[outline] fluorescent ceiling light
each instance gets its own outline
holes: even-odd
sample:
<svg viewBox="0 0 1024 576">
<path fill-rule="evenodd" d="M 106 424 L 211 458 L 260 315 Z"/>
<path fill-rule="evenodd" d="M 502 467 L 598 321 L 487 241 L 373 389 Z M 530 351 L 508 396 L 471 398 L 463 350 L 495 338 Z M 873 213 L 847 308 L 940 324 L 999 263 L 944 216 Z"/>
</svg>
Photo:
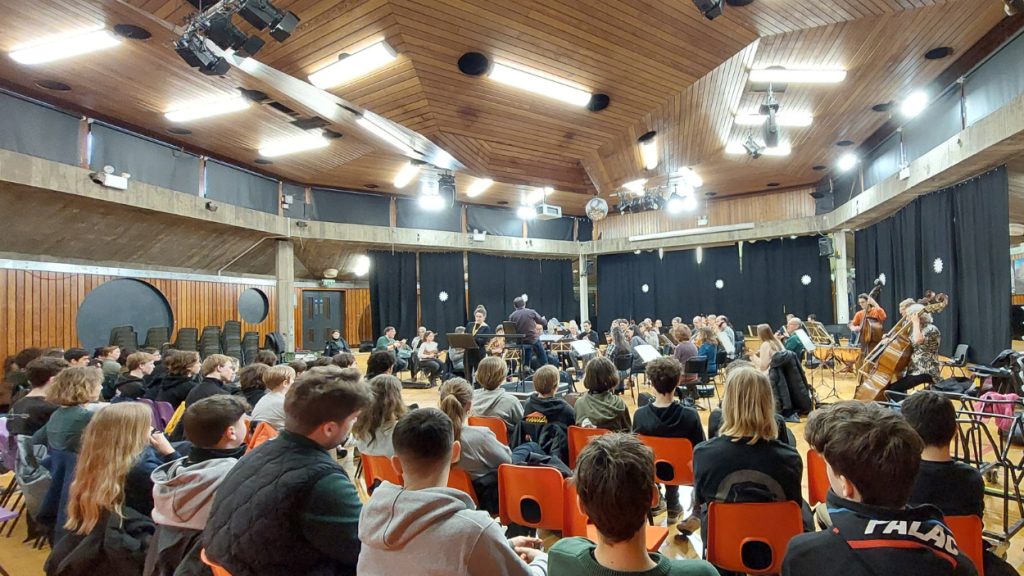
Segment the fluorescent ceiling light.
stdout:
<svg viewBox="0 0 1024 576">
<path fill-rule="evenodd" d="M 304 135 L 276 141 L 262 145 L 259 151 L 260 156 L 269 158 L 286 155 L 299 152 L 323 148 L 328 146 L 329 140 L 320 135 Z"/>
<path fill-rule="evenodd" d="M 419 156 L 419 154 L 409 145 L 386 129 L 378 125 L 364 116 L 358 119 L 357 123 L 381 139 L 387 142 L 404 154 L 408 155 Z"/>
<path fill-rule="evenodd" d="M 692 188 L 700 188 L 704 183 L 702 179 L 692 168 L 684 167 L 677 172 L 676 176 L 683 178 L 686 183 Z"/>
<path fill-rule="evenodd" d="M 120 39 L 109 31 L 103 29 L 94 30 L 49 38 L 40 42 L 17 48 L 9 53 L 12 59 L 21 64 L 30 65 L 41 64 L 94 52 L 116 46 L 120 44 Z"/>
<path fill-rule="evenodd" d="M 520 219 L 525 220 L 531 220 L 535 218 L 536 214 L 536 209 L 532 207 L 528 206 L 520 206 L 517 210 L 517 215 Z"/>
<path fill-rule="evenodd" d="M 623 184 L 623 188 L 635 194 L 643 194 L 645 191 L 644 187 L 647 181 L 646 179 L 637 179 Z"/>
<path fill-rule="evenodd" d="M 813 116 L 808 113 L 778 113 L 776 117 L 777 124 L 782 127 L 806 127 L 811 125 L 813 121 Z M 749 114 L 738 114 L 735 118 L 735 124 L 742 126 L 760 126 L 764 123 L 768 116 L 755 113 Z"/>
<path fill-rule="evenodd" d="M 743 223 L 739 224 L 716 226 L 704 228 L 696 228 L 656 233 L 632 236 L 627 239 L 631 242 L 636 242 L 688 236 L 711 234 L 753 229 L 756 225 L 753 223 Z"/>
<path fill-rule="evenodd" d="M 387 42 L 382 40 L 367 47 L 353 54 L 341 57 L 338 61 L 321 68 L 308 76 L 310 83 L 319 88 L 326 89 L 340 85 L 367 74 L 396 60 L 397 56 L 394 50 Z"/>
<path fill-rule="evenodd" d="M 642 162 L 646 170 L 653 170 L 658 166 L 659 158 L 656 135 L 652 135 L 645 139 L 641 140 L 639 144 Z"/>
<path fill-rule="evenodd" d="M 775 156 L 780 157 L 790 155 L 792 150 L 790 144 L 780 143 L 779 146 L 772 148 L 764 148 L 761 153 L 764 156 Z M 730 143 L 726 146 L 725 151 L 727 154 L 742 155 L 747 153 L 742 142 L 735 141 Z"/>
<path fill-rule="evenodd" d="M 592 96 L 589 92 L 521 70 L 498 63 L 494 63 L 488 77 L 498 82 L 578 106 L 587 106 Z"/>
<path fill-rule="evenodd" d="M 839 170 L 844 172 L 848 171 L 857 165 L 859 159 L 857 155 L 853 153 L 846 153 L 841 156 L 837 162 L 837 166 Z"/>
<path fill-rule="evenodd" d="M 172 122 L 181 123 L 230 113 L 246 109 L 250 106 L 251 101 L 241 96 L 224 98 L 199 102 L 165 113 L 165 118 Z"/>
<path fill-rule="evenodd" d="M 776 68 L 750 70 L 750 82 L 763 83 L 839 83 L 845 79 L 847 72 L 843 70 L 807 70 Z"/>
<path fill-rule="evenodd" d="M 476 179 L 468 188 L 466 192 L 467 197 L 473 198 L 479 196 L 484 192 L 495 182 L 489 178 L 483 178 L 481 179 Z"/>
<path fill-rule="evenodd" d="M 356 256 L 356 260 L 353 268 L 353 272 L 356 276 L 361 277 L 367 274 L 369 270 L 370 266 L 370 260 L 368 256 L 364 255 Z"/>
<path fill-rule="evenodd" d="M 901 104 L 900 109 L 902 115 L 906 118 L 913 118 L 920 114 L 927 106 L 929 102 L 928 94 L 925 91 L 919 90 L 912 93 L 905 98 Z"/>
<path fill-rule="evenodd" d="M 408 162 L 400 169 L 393 182 L 394 186 L 399 189 L 403 188 L 417 176 L 421 170 L 422 164 L 410 162 Z"/>
</svg>

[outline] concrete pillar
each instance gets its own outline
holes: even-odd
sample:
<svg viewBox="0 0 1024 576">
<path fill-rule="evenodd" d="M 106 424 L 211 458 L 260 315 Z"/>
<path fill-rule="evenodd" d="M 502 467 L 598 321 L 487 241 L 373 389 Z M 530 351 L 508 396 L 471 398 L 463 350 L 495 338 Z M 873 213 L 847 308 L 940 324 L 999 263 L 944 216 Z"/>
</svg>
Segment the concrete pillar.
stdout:
<svg viewBox="0 0 1024 576">
<path fill-rule="evenodd" d="M 277 296 L 275 309 L 277 330 L 283 335 L 286 352 L 294 352 L 296 348 L 295 303 L 295 293 L 294 252 L 291 240 L 276 240 L 276 264 L 275 269 Z"/>
<path fill-rule="evenodd" d="M 852 231 L 840 230 L 832 233 L 833 242 L 836 253 L 834 272 L 835 301 L 836 311 L 835 317 L 838 324 L 847 324 L 850 320 L 849 289 L 848 272 L 852 264 L 849 258 L 847 246 L 848 241 L 852 240 Z"/>
<path fill-rule="evenodd" d="M 587 263 L 586 256 L 580 254 L 578 264 L 580 304 L 580 322 L 589 321 L 589 291 L 587 271 Z"/>
</svg>

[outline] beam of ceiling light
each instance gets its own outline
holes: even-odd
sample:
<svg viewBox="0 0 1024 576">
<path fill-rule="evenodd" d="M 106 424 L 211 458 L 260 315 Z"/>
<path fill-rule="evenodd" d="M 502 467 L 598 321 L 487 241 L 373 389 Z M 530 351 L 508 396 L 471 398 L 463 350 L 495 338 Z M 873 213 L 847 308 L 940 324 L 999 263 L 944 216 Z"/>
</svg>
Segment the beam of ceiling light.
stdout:
<svg viewBox="0 0 1024 576">
<path fill-rule="evenodd" d="M 764 156 L 772 156 L 781 157 L 790 155 L 792 151 L 791 146 L 786 143 L 780 143 L 779 146 L 772 148 L 764 148 L 761 153 Z M 728 144 L 725 149 L 725 153 L 732 155 L 742 155 L 747 153 L 741 141 L 733 141 Z"/>
<path fill-rule="evenodd" d="M 929 102 L 928 93 L 922 90 L 917 90 L 908 95 L 903 101 L 900 106 L 900 113 L 906 118 L 914 118 L 926 109 Z"/>
<path fill-rule="evenodd" d="M 782 127 L 806 127 L 811 125 L 813 121 L 813 116 L 808 113 L 780 113 L 775 115 L 777 124 Z M 738 114 L 735 118 L 735 124 L 742 126 L 760 126 L 767 120 L 768 116 L 754 113 L 748 114 Z"/>
<path fill-rule="evenodd" d="M 499 63 L 495 63 L 487 76 L 491 79 L 498 82 L 581 107 L 587 105 L 591 98 L 591 93 L 577 88 Z"/>
<path fill-rule="evenodd" d="M 635 194 L 643 194 L 645 190 L 644 187 L 647 181 L 646 179 L 637 179 L 623 184 L 623 188 Z"/>
<path fill-rule="evenodd" d="M 165 118 L 171 122 L 182 123 L 226 114 L 250 108 L 251 100 L 240 96 L 226 98 L 198 102 L 165 113 Z"/>
<path fill-rule="evenodd" d="M 692 188 L 700 188 L 704 183 L 702 178 L 690 167 L 684 167 L 677 171 L 676 176 L 681 178 Z"/>
<path fill-rule="evenodd" d="M 440 196 L 439 189 L 439 183 L 437 179 L 425 176 L 421 181 L 421 188 L 418 200 L 420 208 L 426 211 L 438 211 L 444 208 L 444 199 Z"/>
<path fill-rule="evenodd" d="M 675 215 L 680 213 L 684 211 L 684 203 L 683 198 L 676 195 L 674 195 L 666 202 L 666 211 L 670 214 Z"/>
<path fill-rule="evenodd" d="M 466 193 L 467 197 L 472 198 L 479 196 L 485 192 L 494 182 L 491 178 L 478 178 L 468 187 Z"/>
<path fill-rule="evenodd" d="M 308 76 L 309 82 L 318 88 L 327 89 L 344 84 L 391 63 L 396 60 L 397 54 L 387 42 L 382 40 L 350 55 L 341 55 L 339 60 L 320 69 Z"/>
<path fill-rule="evenodd" d="M 781 84 L 796 83 L 839 83 L 845 79 L 847 72 L 841 69 L 829 70 L 808 70 L 777 68 L 751 69 L 749 78 L 751 82 L 760 83 L 777 83 Z"/>
<path fill-rule="evenodd" d="M 536 216 L 536 209 L 530 206 L 520 206 L 517 210 L 517 215 L 520 219 L 525 220 L 533 220 Z"/>
<path fill-rule="evenodd" d="M 378 125 L 366 117 L 359 117 L 357 123 L 361 126 L 403 153 L 404 154 L 418 157 L 419 153 L 409 145 L 386 129 Z"/>
<path fill-rule="evenodd" d="M 370 266 L 370 260 L 368 256 L 364 255 L 360 255 L 356 257 L 355 263 L 353 267 L 353 273 L 358 277 L 364 276 L 368 273 Z"/>
<path fill-rule="evenodd" d="M 16 62 L 26 65 L 35 65 L 78 56 L 117 46 L 121 41 L 117 36 L 104 29 L 93 29 L 88 31 L 48 38 L 36 43 L 16 48 L 8 54 Z"/>
<path fill-rule="evenodd" d="M 394 186 L 398 189 L 404 188 L 407 185 L 420 173 L 422 164 L 412 162 L 408 162 L 400 169 L 393 182 Z"/>
<path fill-rule="evenodd" d="M 275 157 L 327 147 L 330 141 L 321 135 L 304 135 L 270 142 L 261 146 L 259 150 L 260 156 L 267 158 Z"/>
<path fill-rule="evenodd" d="M 640 152 L 643 165 L 646 170 L 653 170 L 659 165 L 659 156 L 657 142 L 657 136 L 655 132 L 651 131 L 643 135 L 638 141 L 640 148 Z"/>
<path fill-rule="evenodd" d="M 532 190 L 524 195 L 523 200 L 524 204 L 532 206 L 541 203 L 545 200 L 547 193 L 547 189 L 539 188 Z"/>
<path fill-rule="evenodd" d="M 841 171 L 845 172 L 850 170 L 858 164 L 859 160 L 858 156 L 853 153 L 846 153 L 841 156 L 837 162 L 837 168 Z"/>
</svg>

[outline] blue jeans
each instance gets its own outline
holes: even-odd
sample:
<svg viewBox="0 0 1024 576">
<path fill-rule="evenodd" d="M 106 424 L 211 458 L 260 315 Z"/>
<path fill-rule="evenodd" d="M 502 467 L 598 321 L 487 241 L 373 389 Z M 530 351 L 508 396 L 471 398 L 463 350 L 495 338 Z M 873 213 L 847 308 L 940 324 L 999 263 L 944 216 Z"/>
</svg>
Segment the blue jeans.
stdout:
<svg viewBox="0 0 1024 576">
<path fill-rule="evenodd" d="M 531 344 L 524 344 L 524 364 L 525 368 L 530 369 L 532 368 L 531 362 L 533 353 L 537 353 L 541 366 L 542 366 L 548 363 L 548 359 L 545 351 L 540 341 L 537 341 Z"/>
</svg>

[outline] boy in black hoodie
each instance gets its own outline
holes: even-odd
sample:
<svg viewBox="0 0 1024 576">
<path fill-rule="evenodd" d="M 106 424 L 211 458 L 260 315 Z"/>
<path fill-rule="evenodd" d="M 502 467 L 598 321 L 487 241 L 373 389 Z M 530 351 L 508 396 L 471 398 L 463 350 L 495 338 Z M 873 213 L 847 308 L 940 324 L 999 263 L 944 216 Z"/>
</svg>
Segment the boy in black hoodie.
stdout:
<svg viewBox="0 0 1024 576">
<path fill-rule="evenodd" d="M 116 395 L 111 402 L 133 401 L 143 397 L 146 390 L 145 378 L 153 372 L 156 358 L 150 354 L 143 352 L 136 352 L 128 356 L 126 363 L 127 372 L 119 377 L 116 384 Z"/>
<path fill-rule="evenodd" d="M 831 488 L 827 498 L 829 529 L 819 532 L 799 535 L 790 541 L 782 569 L 783 576 L 821 575 L 825 566 L 828 572 L 850 576 L 878 576 L 918 574 L 933 576 L 966 576 L 978 574 L 975 567 L 959 549 L 939 510 L 933 506 L 907 507 L 907 502 L 913 488 L 924 446 L 920 437 L 900 415 L 886 407 L 847 400 L 812 413 L 805 428 L 806 441 L 826 460 Z"/>
<path fill-rule="evenodd" d="M 546 365 L 537 370 L 533 377 L 533 385 L 535 392 L 528 398 L 524 408 L 524 419 L 532 423 L 538 424 L 561 423 L 567 427 L 575 424 L 575 411 L 565 400 L 554 396 L 559 383 L 559 371 L 555 366 Z"/>
<path fill-rule="evenodd" d="M 203 380 L 191 390 L 185 399 L 186 408 L 190 406 L 201 399 L 220 394 L 230 394 L 231 390 L 226 386 L 234 381 L 236 372 L 235 360 L 229 356 L 214 354 L 207 357 L 202 364 Z"/>
<path fill-rule="evenodd" d="M 699 415 L 695 409 L 683 406 L 674 396 L 682 376 L 682 365 L 673 357 L 662 357 L 648 362 L 646 366 L 646 377 L 657 393 L 655 401 L 640 408 L 635 412 L 633 422 L 633 432 L 642 435 L 673 438 L 686 438 L 695 446 L 706 439 Z M 665 486 L 665 499 L 667 507 L 669 524 L 674 522 L 682 512 L 678 494 L 678 486 Z"/>
</svg>

